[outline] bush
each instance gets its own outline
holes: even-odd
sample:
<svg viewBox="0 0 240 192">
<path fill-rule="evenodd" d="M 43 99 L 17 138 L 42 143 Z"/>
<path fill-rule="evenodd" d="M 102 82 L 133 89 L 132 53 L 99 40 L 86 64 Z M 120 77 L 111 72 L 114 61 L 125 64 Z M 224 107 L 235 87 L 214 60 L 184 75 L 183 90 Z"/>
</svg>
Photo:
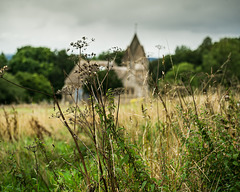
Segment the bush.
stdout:
<svg viewBox="0 0 240 192">
<path fill-rule="evenodd" d="M 26 94 L 25 90 L 22 89 L 11 84 L 0 78 L 0 103 L 4 104 L 8 104 L 13 103 L 13 102 L 18 103 L 25 100 L 26 98 Z M 4 78 L 14 83 L 19 84 L 19 82 L 13 75 L 6 73 L 4 76 Z"/>
<path fill-rule="evenodd" d="M 191 82 L 191 85 L 196 86 L 198 85 L 198 80 L 194 76 L 196 73 L 201 71 L 201 68 L 199 67 L 196 69 L 195 69 L 193 64 L 185 62 L 183 62 L 177 65 L 172 67 L 172 69 L 167 72 L 165 78 L 165 80 L 171 83 L 175 83 L 174 82 L 178 83 L 180 82 L 187 83 Z"/>
<path fill-rule="evenodd" d="M 26 72 L 18 72 L 16 75 L 16 77 L 19 82 L 22 86 L 37 90 L 48 94 L 51 93 L 51 85 L 50 83 L 43 75 L 39 75 L 35 73 L 31 74 Z M 39 102 L 44 100 L 48 100 L 50 99 L 49 96 L 31 91 L 29 90 L 27 90 L 28 96 L 27 101 L 30 102 Z"/>
</svg>

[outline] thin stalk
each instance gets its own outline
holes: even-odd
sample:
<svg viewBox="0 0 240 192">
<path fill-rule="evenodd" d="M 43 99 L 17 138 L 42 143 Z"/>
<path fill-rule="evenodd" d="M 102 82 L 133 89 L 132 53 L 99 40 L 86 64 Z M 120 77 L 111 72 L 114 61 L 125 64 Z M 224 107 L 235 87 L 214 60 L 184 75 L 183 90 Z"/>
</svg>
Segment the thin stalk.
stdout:
<svg viewBox="0 0 240 192">
<path fill-rule="evenodd" d="M 74 132 L 76 132 L 76 124 L 77 114 L 78 100 L 79 95 L 78 94 L 79 90 L 77 87 L 76 91 L 77 90 L 76 100 L 75 105 L 74 118 Z"/>
<path fill-rule="evenodd" d="M 13 137 L 11 133 L 11 128 L 9 118 L 9 116 L 4 107 L 3 108 L 4 114 L 6 122 L 7 130 L 7 132 L 9 136 L 9 140 L 12 141 L 13 141 Z"/>
<path fill-rule="evenodd" d="M 101 104 L 101 112 L 104 118 L 104 129 L 106 129 L 102 131 L 103 135 L 103 150 L 105 147 L 105 140 L 107 141 L 109 139 L 106 134 L 107 132 L 108 127 L 107 122 L 108 117 L 107 119 L 106 107 L 103 101 L 103 95 L 101 87 L 100 88 L 100 95 L 98 91 L 96 91 L 98 103 L 99 102 L 100 106 Z M 104 153 L 105 160 L 107 164 L 107 169 L 110 176 L 110 182 L 112 191 L 115 192 L 118 187 L 117 187 L 118 185 L 114 175 L 112 166 L 111 161 L 111 152 L 109 152 L 108 154 L 108 158 Z M 98 88 L 95 81 L 93 81 L 93 85 L 95 89 L 95 90 L 99 89 Z M 92 91 L 93 91 L 93 87 L 91 86 Z M 99 81 L 97 77 L 97 79 L 99 85 Z M 110 140 L 109 141 L 110 143 Z"/>
<path fill-rule="evenodd" d="M 158 86 L 158 79 L 160 78 L 158 76 L 159 76 L 159 65 L 160 65 L 159 60 L 161 59 L 159 58 L 159 53 L 158 53 L 157 77 L 156 77 L 156 82 L 155 82 L 156 86 Z M 159 105 L 158 105 L 158 100 L 157 100 L 157 118 L 158 118 L 158 122 L 159 122 Z M 159 51 L 158 51 L 159 52 Z"/>
<path fill-rule="evenodd" d="M 36 168 L 35 166 L 36 178 L 37 176 L 36 181 L 36 191 L 38 192 L 38 184 L 39 180 L 38 182 L 39 178 L 39 169 L 36 155 L 36 151 L 34 149 L 33 151 L 35 160 L 35 164 Z"/>
<path fill-rule="evenodd" d="M 103 175 L 103 170 L 101 161 L 99 153 L 99 149 L 97 139 L 96 127 L 95 112 L 94 106 L 93 97 L 94 92 L 92 92 L 93 90 L 93 88 L 91 92 L 90 90 L 91 104 L 92 109 L 92 113 L 93 119 L 92 117 L 93 125 L 93 134 L 94 132 L 93 136 L 94 146 L 97 154 L 98 162 L 98 167 L 100 170 L 101 175 L 101 179 L 99 180 L 103 179 L 104 187 L 105 187 L 105 191 L 108 192 L 107 184 L 105 179 Z M 99 185 L 100 187 L 100 183 L 99 181 Z M 91 87 L 92 89 L 92 86 Z"/>
<path fill-rule="evenodd" d="M 87 169 L 83 155 L 78 144 L 77 138 L 75 134 L 72 130 L 68 124 L 62 111 L 58 101 L 55 94 L 54 93 L 53 91 L 53 97 L 57 106 L 58 110 L 59 110 L 61 118 L 62 118 L 65 126 L 66 126 L 72 137 L 76 146 L 77 150 L 79 154 L 79 156 L 84 168 L 86 181 L 88 186 L 90 187 L 90 179 Z"/>
<path fill-rule="evenodd" d="M 3 77 L 0 77 L 1 78 L 8 82 L 9 83 L 21 88 L 23 88 L 23 89 L 31 91 L 42 94 L 46 96 L 48 96 L 52 98 L 54 97 L 51 95 L 51 94 L 37 90 L 26 87 L 23 86 L 15 83 L 11 81 L 10 81 L 7 79 Z"/>
<path fill-rule="evenodd" d="M 195 99 L 195 95 L 191 85 L 189 82 L 190 89 L 190 93 L 192 97 L 195 111 L 195 114 L 198 120 L 198 116 L 197 105 Z"/>
<path fill-rule="evenodd" d="M 120 95 L 119 93 L 118 100 L 117 112 L 116 117 L 116 121 L 115 124 L 117 128 L 118 125 L 118 118 L 119 114 L 120 100 Z"/>
</svg>

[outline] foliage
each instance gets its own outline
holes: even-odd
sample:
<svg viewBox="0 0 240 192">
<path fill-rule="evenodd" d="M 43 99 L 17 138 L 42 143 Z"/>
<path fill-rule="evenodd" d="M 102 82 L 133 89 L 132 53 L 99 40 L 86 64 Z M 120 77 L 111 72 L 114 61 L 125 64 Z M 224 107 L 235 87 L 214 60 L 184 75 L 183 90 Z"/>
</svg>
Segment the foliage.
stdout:
<svg viewBox="0 0 240 192">
<path fill-rule="evenodd" d="M 70 60 L 71 56 L 68 55 L 65 50 L 62 50 L 53 52 L 48 48 L 42 47 L 38 47 L 24 46 L 26 47 L 19 48 L 16 53 L 9 62 L 9 72 L 15 75 L 19 72 L 36 73 L 45 77 L 42 84 L 46 84 L 46 79 L 51 82 L 53 86 L 55 91 L 59 90 L 63 87 L 65 78 L 68 73 L 73 69 L 74 63 Z M 27 85 L 31 88 L 35 87 L 35 83 L 31 84 L 30 79 Z M 34 99 L 35 102 L 43 99 L 41 98 L 39 99 Z M 30 98 L 33 95 L 29 95 Z M 40 88 L 40 86 L 37 87 Z M 49 89 L 49 84 L 48 87 Z"/>
<path fill-rule="evenodd" d="M 74 66 L 74 62 L 70 58 L 74 56 L 69 56 L 64 49 L 59 51 L 55 51 L 54 53 L 54 57 L 53 61 L 54 65 L 52 70 L 49 73 L 47 77 L 50 82 L 51 82 L 53 86 L 55 91 L 56 91 L 62 88 L 64 84 L 64 81 L 66 77 L 66 75 L 70 73 Z"/>
<path fill-rule="evenodd" d="M 21 85 L 25 87 L 33 89 L 44 92 L 48 94 L 50 94 L 52 91 L 51 85 L 49 81 L 42 75 L 40 75 L 36 73 L 30 74 L 32 73 L 23 72 L 19 72 L 16 74 L 16 78 L 20 84 Z M 34 92 L 31 90 L 26 90 L 28 94 L 28 98 L 27 101 L 30 102 L 39 102 L 44 100 L 48 100 L 50 99 L 49 96 Z"/>
<path fill-rule="evenodd" d="M 3 52 L 2 54 L 1 52 L 0 59 L 0 68 L 2 68 L 2 67 L 7 65 L 8 62 L 6 57 Z"/>
<path fill-rule="evenodd" d="M 178 46 L 175 51 L 175 55 L 167 55 L 164 57 L 154 61 L 150 62 L 149 69 L 150 74 L 155 82 L 156 79 L 163 78 L 166 73 L 169 73 L 168 76 L 173 76 L 174 73 L 171 66 L 177 66 L 181 63 L 191 63 L 194 67 L 194 72 L 198 73 L 202 72 L 213 75 L 212 82 L 223 83 L 229 86 L 230 84 L 236 86 L 237 83 L 240 77 L 240 62 L 239 53 L 240 51 L 239 46 L 240 48 L 239 38 L 226 38 L 222 39 L 218 42 L 212 43 L 211 37 L 206 37 L 203 41 L 201 45 L 195 50 L 191 50 L 185 46 Z M 195 87 L 199 83 L 195 82 Z"/>
<path fill-rule="evenodd" d="M 229 105 L 226 109 L 227 116 L 223 116 L 219 114 L 210 114 L 207 109 L 202 111 L 201 116 L 197 116 L 191 108 L 186 114 L 180 113 L 180 118 L 183 118 L 185 126 L 189 125 L 191 127 L 184 127 L 189 129 L 189 136 L 185 136 L 182 138 L 187 150 L 183 152 L 184 160 L 188 169 L 187 176 L 189 178 L 189 185 L 195 190 L 201 189 L 202 191 L 206 189 L 209 191 L 215 190 L 216 191 L 238 191 L 240 188 L 240 184 L 239 180 L 240 176 L 240 162 L 239 141 L 237 135 L 239 135 L 239 122 L 240 114 L 237 106 L 237 102 L 231 99 Z M 198 176 L 199 184 L 196 184 L 198 181 L 190 181 L 192 174 L 198 175 Z M 208 119 L 209 115 L 212 115 L 212 120 Z M 215 124 L 216 128 L 213 127 Z"/>
<path fill-rule="evenodd" d="M 238 38 L 225 38 L 220 40 L 220 41 L 213 44 L 211 50 L 204 54 L 203 59 L 203 70 L 208 73 L 214 73 L 218 70 L 221 69 L 220 73 L 225 76 L 226 82 L 230 82 L 232 77 L 236 76 L 239 80 L 240 76 L 240 39 Z M 229 55 L 230 61 L 225 65 L 223 65 L 227 59 Z"/>
<path fill-rule="evenodd" d="M 123 55 L 124 57 L 125 51 L 117 51 L 117 53 L 115 52 L 105 51 L 107 52 L 103 52 L 98 55 L 97 59 L 100 60 L 105 60 L 109 61 L 113 59 L 114 57 L 115 59 L 115 61 L 118 66 L 121 66 Z"/>
<path fill-rule="evenodd" d="M 44 75 L 46 78 L 50 74 L 53 69 L 54 64 L 53 63 L 53 59 L 54 55 L 49 48 L 41 47 L 37 47 L 37 48 L 29 46 L 24 46 L 26 47 L 19 48 L 16 53 L 9 62 L 9 66 L 10 70 L 11 73 L 15 74 L 18 72 L 38 73 Z"/>
<path fill-rule="evenodd" d="M 211 49 L 213 44 L 212 45 L 212 41 L 210 37 L 206 37 L 203 41 L 201 45 L 197 48 L 197 53 L 198 51 L 200 55 L 203 56 L 203 55 L 208 53 Z"/>
<path fill-rule="evenodd" d="M 185 46 L 178 46 L 175 51 L 175 54 L 173 55 L 167 55 L 162 58 L 160 58 L 151 62 L 150 63 L 149 67 L 149 71 L 152 76 L 152 77 L 155 81 L 157 77 L 157 73 L 159 74 L 158 79 L 163 77 L 162 76 L 162 75 L 167 73 L 172 67 L 173 65 L 177 65 L 184 62 L 193 64 L 194 66 L 195 67 L 200 66 L 202 62 L 201 56 L 202 57 L 201 53 L 203 53 L 201 51 L 197 50 L 192 51 L 192 50 Z M 159 71 L 157 71 L 157 70 L 159 67 Z"/>
<path fill-rule="evenodd" d="M 182 63 L 181 63 L 177 65 L 172 67 L 172 69 L 168 71 L 165 77 L 166 79 L 173 80 L 176 78 L 176 79 L 181 76 L 182 73 L 189 72 L 194 72 L 194 68 L 193 64 L 187 63 L 188 62 L 184 62 Z"/>
<path fill-rule="evenodd" d="M 170 55 L 166 55 L 166 57 L 165 55 L 163 59 L 159 58 L 158 60 L 155 60 L 149 63 L 149 71 L 150 75 L 155 82 L 156 80 L 157 79 L 162 78 L 163 73 L 164 74 L 172 68 L 172 56 Z M 158 73 L 158 77 L 157 75 Z M 160 70 L 157 70 L 158 69 Z"/>
<path fill-rule="evenodd" d="M 185 46 L 177 46 L 175 52 L 174 56 L 173 57 L 173 62 L 174 64 L 178 64 L 182 62 L 186 62 L 191 63 L 195 65 L 199 65 L 202 64 L 198 62 L 200 62 L 200 57 L 199 59 L 200 55 L 195 51 L 193 51 L 189 48 Z"/>
<path fill-rule="evenodd" d="M 25 90 L 22 89 L 13 85 L 12 85 L 0 78 L 0 103 L 6 104 L 15 103 L 19 103 L 24 101 L 26 97 L 26 93 Z M 4 74 L 4 76 L 6 79 L 10 81 L 18 84 L 19 83 L 17 79 L 12 75 L 8 73 Z"/>
<path fill-rule="evenodd" d="M 165 78 L 166 81 L 172 83 L 174 82 L 178 84 L 179 82 L 187 84 L 191 82 L 191 86 L 192 85 L 196 87 L 197 87 L 198 83 L 198 79 L 194 76 L 198 73 L 196 72 L 200 72 L 201 69 L 195 69 L 193 64 L 185 62 L 183 62 L 177 65 L 172 67 L 172 69 L 167 72 Z M 198 70 L 200 71 L 197 71 Z"/>
</svg>

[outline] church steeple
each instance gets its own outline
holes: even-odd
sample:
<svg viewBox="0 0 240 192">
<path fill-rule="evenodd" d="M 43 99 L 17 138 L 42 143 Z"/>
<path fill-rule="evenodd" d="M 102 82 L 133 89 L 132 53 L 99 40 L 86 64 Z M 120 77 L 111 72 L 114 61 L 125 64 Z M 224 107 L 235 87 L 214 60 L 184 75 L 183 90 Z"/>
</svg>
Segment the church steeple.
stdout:
<svg viewBox="0 0 240 192">
<path fill-rule="evenodd" d="M 141 45 L 139 40 L 137 34 L 135 33 L 133 38 L 130 44 L 127 48 L 125 54 L 122 59 L 123 65 L 129 65 L 129 63 L 133 63 L 141 58 L 146 58 L 146 57 L 143 46 Z"/>
<path fill-rule="evenodd" d="M 134 33 L 137 34 L 137 29 L 138 25 L 139 24 L 135 23 Z"/>
</svg>

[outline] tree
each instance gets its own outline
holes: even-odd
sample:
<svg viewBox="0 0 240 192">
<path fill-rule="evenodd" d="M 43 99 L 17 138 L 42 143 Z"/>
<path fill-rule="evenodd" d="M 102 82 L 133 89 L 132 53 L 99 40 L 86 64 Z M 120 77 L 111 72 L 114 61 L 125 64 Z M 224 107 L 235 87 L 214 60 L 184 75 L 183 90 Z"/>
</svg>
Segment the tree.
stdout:
<svg viewBox="0 0 240 192">
<path fill-rule="evenodd" d="M 219 74 L 225 75 L 225 81 L 230 82 L 233 77 L 237 77 L 239 80 L 240 76 L 240 38 L 225 38 L 220 40 L 220 41 L 213 44 L 211 49 L 203 55 L 203 70 L 208 73 L 214 73 L 218 71 L 218 75 Z M 229 61 L 227 56 L 231 56 Z M 226 63 L 224 62 L 228 60 L 228 62 Z"/>
<path fill-rule="evenodd" d="M 156 79 L 157 79 L 161 78 L 163 74 L 165 74 L 171 69 L 173 65 L 177 65 L 184 62 L 193 64 L 193 66 L 199 69 L 201 68 L 202 61 L 202 57 L 197 50 L 192 51 L 191 49 L 183 45 L 181 46 L 177 46 L 175 51 L 175 55 L 167 55 L 163 58 L 160 58 L 159 61 L 157 60 L 150 62 L 149 67 L 149 72 L 152 77 L 152 79 L 155 83 Z M 158 62 L 159 64 L 159 71 L 157 71 L 158 67 Z M 158 73 L 158 78 L 157 76 Z"/>
<path fill-rule="evenodd" d="M 0 56 L 0 68 L 6 65 L 7 65 L 8 61 L 5 55 L 3 54 L 5 53 L 1 53 Z"/>
<path fill-rule="evenodd" d="M 42 75 L 41 74 L 33 73 L 33 74 L 25 72 L 18 72 L 16 75 L 16 77 L 19 82 L 22 86 L 26 87 L 43 92 L 49 94 L 51 94 L 52 91 L 50 82 Z M 48 96 L 40 93 L 38 93 L 28 90 L 25 91 L 28 93 L 28 97 L 27 101 L 30 102 L 39 102 L 44 100 L 48 100 L 52 99 Z"/>
<path fill-rule="evenodd" d="M 165 73 L 170 70 L 172 66 L 171 57 L 173 56 L 169 55 L 167 55 L 163 58 L 159 58 L 158 60 L 155 60 L 149 63 L 149 71 L 150 77 L 151 75 L 150 81 L 154 81 L 155 83 L 156 79 L 157 79 L 161 78 L 163 74 L 167 74 Z M 159 69 L 159 71 L 156 70 Z M 159 63 L 159 68 L 158 66 Z M 157 75 L 158 73 L 158 77 Z"/>
<path fill-rule="evenodd" d="M 0 78 L 0 103 L 3 104 L 9 104 L 15 102 L 15 103 L 19 103 L 25 101 L 26 97 L 26 91 L 23 89 L 11 84 L 4 80 L 5 79 Z M 12 75 L 8 73 L 5 73 L 3 77 L 10 81 L 14 83 L 19 84 L 18 80 Z"/>
<path fill-rule="evenodd" d="M 172 56 L 173 62 L 175 65 L 180 63 L 182 62 L 186 62 L 194 64 L 196 66 L 202 65 L 201 64 L 201 56 L 197 51 L 193 51 L 189 48 L 183 45 L 181 46 L 177 46 L 176 50 L 175 51 L 175 55 Z"/>
<path fill-rule="evenodd" d="M 72 56 L 69 56 L 64 49 L 59 51 L 55 51 L 54 54 L 54 59 L 53 64 L 54 62 L 53 68 L 49 74 L 48 77 L 49 81 L 51 82 L 53 86 L 55 91 L 56 91 L 62 88 L 64 84 L 64 81 L 66 77 L 65 73 L 68 74 L 70 73 L 74 66 L 74 62 L 71 59 Z"/>
<path fill-rule="evenodd" d="M 25 72 L 43 74 L 46 78 L 50 74 L 53 69 L 54 63 L 53 64 L 54 59 L 54 55 L 49 48 L 42 47 L 38 47 L 24 46 L 26 47 L 19 48 L 16 53 L 12 58 L 9 63 L 9 68 L 11 73 L 15 74 L 20 71 Z"/>
<path fill-rule="evenodd" d="M 105 52 L 103 52 L 98 55 L 97 59 L 100 60 L 111 60 L 115 58 L 115 61 L 118 66 L 121 66 L 123 55 L 124 57 L 125 51 L 119 51 L 111 53 L 112 52 L 107 51 Z"/>
<path fill-rule="evenodd" d="M 210 37 L 206 37 L 203 41 L 201 45 L 198 47 L 197 51 L 198 51 L 200 55 L 202 55 L 206 53 L 211 50 L 212 46 L 212 41 Z"/>
<path fill-rule="evenodd" d="M 66 77 L 65 73 L 68 74 L 72 70 L 74 66 L 74 62 L 69 58 L 73 57 L 67 54 L 65 50 L 56 51 L 52 52 L 49 48 L 43 47 L 36 47 L 26 46 L 17 50 L 17 52 L 10 61 L 9 66 L 9 70 L 12 74 L 16 74 L 19 72 L 35 73 L 41 75 L 42 75 L 50 81 L 53 86 L 55 91 L 56 91 L 62 88 L 64 84 L 65 77 Z"/>
<path fill-rule="evenodd" d="M 198 72 L 195 68 L 193 64 L 185 62 L 183 62 L 179 64 L 174 66 L 173 67 L 172 69 L 168 71 L 165 77 L 165 80 L 171 83 L 180 83 L 178 82 L 189 83 L 191 80 L 191 84 L 197 87 L 198 81 L 194 76 Z M 199 68 L 198 70 L 200 70 Z"/>
</svg>

